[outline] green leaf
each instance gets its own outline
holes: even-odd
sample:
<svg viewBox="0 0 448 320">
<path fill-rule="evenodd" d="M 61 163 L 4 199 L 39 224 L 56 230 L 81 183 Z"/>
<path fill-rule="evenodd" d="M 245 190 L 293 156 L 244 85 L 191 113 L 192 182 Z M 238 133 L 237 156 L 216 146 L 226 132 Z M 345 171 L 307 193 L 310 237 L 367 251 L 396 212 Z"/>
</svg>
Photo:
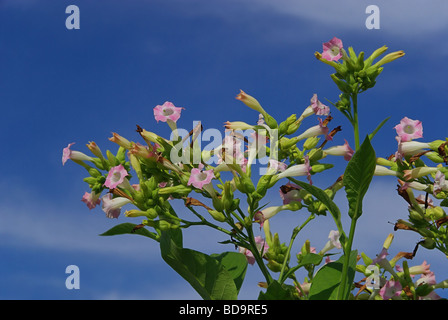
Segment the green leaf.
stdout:
<svg viewBox="0 0 448 320">
<path fill-rule="evenodd" d="M 338 229 L 340 236 L 340 241 L 342 245 L 344 245 L 346 236 L 343 230 L 341 219 L 341 215 L 340 211 L 338 207 L 328 195 L 321 189 L 317 187 L 301 181 L 299 181 L 293 178 L 287 178 L 289 179 L 313 195 L 316 199 L 320 201 L 325 205 L 332 215 Z"/>
<path fill-rule="evenodd" d="M 324 265 L 316 274 L 313 279 L 310 287 L 309 298 L 311 300 L 336 300 L 341 283 L 344 256 L 341 256 L 337 261 L 331 262 Z M 351 290 L 351 286 L 353 282 L 355 274 L 356 266 L 357 251 L 355 250 L 351 252 L 347 280 L 346 291 L 343 296 L 347 298 Z"/>
<path fill-rule="evenodd" d="M 226 269 L 223 264 L 218 262 L 218 259 L 213 258 L 203 253 L 190 249 L 178 247 L 172 238 L 170 232 L 162 232 L 160 244 L 162 259 L 169 265 L 193 287 L 204 300 L 232 300 L 237 299 L 238 291 L 233 277 Z"/>
<path fill-rule="evenodd" d="M 130 223 L 123 223 L 113 227 L 107 231 L 99 235 L 102 236 L 111 236 L 116 235 L 131 234 L 135 234 L 145 236 L 150 238 L 154 238 L 155 235 L 145 228 L 136 228 L 137 226 L 136 224 Z"/>
<path fill-rule="evenodd" d="M 372 140 L 372 139 L 381 128 L 390 118 L 391 117 L 388 117 L 382 121 L 370 135 L 369 133 L 369 139 Z"/>
<path fill-rule="evenodd" d="M 309 253 L 302 257 L 302 258 L 298 266 L 299 267 L 310 265 L 319 265 L 321 262 L 323 258 L 321 255 L 312 253 Z"/>
<path fill-rule="evenodd" d="M 343 181 L 349 205 L 349 216 L 353 219 L 358 219 L 362 214 L 362 201 L 367 191 L 373 177 L 376 165 L 376 155 L 368 137 L 367 136 L 358 150 L 354 154 L 347 166 L 344 174 Z"/>
<path fill-rule="evenodd" d="M 210 256 L 214 258 L 220 263 L 221 263 L 232 277 L 235 283 L 238 293 L 244 281 L 248 263 L 247 259 L 242 253 L 234 252 L 225 252 L 219 255 L 215 254 Z"/>
<path fill-rule="evenodd" d="M 292 287 L 284 284 L 282 285 L 276 281 L 273 281 L 269 286 L 266 291 L 267 292 L 260 292 L 258 299 L 259 300 L 295 300 L 293 294 L 292 295 L 293 289 L 295 292 L 295 288 Z"/>
<path fill-rule="evenodd" d="M 447 198 L 443 200 L 440 204 L 440 206 L 448 207 L 448 198 Z"/>
</svg>

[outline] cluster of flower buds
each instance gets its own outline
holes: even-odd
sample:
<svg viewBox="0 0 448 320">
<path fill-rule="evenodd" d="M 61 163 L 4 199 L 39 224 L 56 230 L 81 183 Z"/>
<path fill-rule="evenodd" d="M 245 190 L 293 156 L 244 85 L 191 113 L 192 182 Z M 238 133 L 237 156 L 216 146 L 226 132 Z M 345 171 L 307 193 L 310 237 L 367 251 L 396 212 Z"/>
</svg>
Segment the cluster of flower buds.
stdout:
<svg viewBox="0 0 448 320">
<path fill-rule="evenodd" d="M 364 58 L 364 51 L 357 54 L 352 47 L 348 47 L 348 52 L 344 49 L 342 41 L 335 37 L 329 41 L 323 44 L 323 53 L 316 52 L 315 57 L 319 60 L 333 67 L 337 71 L 330 76 L 341 91 L 338 102 L 334 105 L 343 113 L 350 113 L 351 107 L 350 98 L 351 94 L 363 92 L 373 87 L 376 83 L 376 78 L 380 75 L 383 70 L 383 65 L 404 56 L 404 51 L 399 51 L 393 52 L 386 55 L 377 62 L 374 61 L 385 53 L 388 48 L 383 46 L 374 51 L 368 58 Z"/>
<path fill-rule="evenodd" d="M 429 142 L 420 142 L 415 140 L 423 137 L 423 126 L 421 121 L 404 117 L 394 128 L 397 134 L 396 139 L 398 143 L 397 151 L 387 158 L 377 158 L 376 175 L 390 175 L 398 177 L 398 193 L 408 204 L 409 217 L 408 221 L 401 219 L 395 224 L 395 229 L 408 230 L 419 233 L 423 238 L 420 245 L 429 249 L 437 248 L 448 256 L 448 231 L 447 226 L 448 218 L 443 208 L 448 206 L 448 167 L 448 139 Z"/>
<path fill-rule="evenodd" d="M 366 276 L 360 281 L 354 284 L 360 290 L 355 294 L 355 298 L 362 300 L 366 299 L 385 300 L 438 300 L 440 297 L 435 290 L 439 289 L 443 289 L 448 287 L 448 281 L 436 282 L 435 274 L 430 269 L 430 265 L 424 260 L 421 265 L 409 266 L 407 261 L 414 258 L 416 251 L 410 252 L 398 252 L 393 258 L 388 259 L 390 247 L 394 237 L 393 234 L 389 234 L 383 245 L 381 252 L 373 259 L 369 257 L 364 253 L 361 254 L 363 264 L 357 264 L 356 270 Z M 398 262 L 402 260 L 401 266 Z"/>
</svg>

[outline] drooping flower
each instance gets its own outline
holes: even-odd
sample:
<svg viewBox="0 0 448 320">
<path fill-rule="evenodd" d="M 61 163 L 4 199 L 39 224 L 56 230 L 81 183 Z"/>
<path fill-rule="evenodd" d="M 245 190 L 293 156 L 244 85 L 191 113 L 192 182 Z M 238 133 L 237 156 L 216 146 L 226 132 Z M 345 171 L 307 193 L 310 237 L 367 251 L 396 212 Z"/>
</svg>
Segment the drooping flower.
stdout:
<svg viewBox="0 0 448 320">
<path fill-rule="evenodd" d="M 283 178 L 288 177 L 306 176 L 310 183 L 312 182 L 311 179 L 311 174 L 312 168 L 310 165 L 308 156 L 305 156 L 304 161 L 305 159 L 305 163 L 303 164 L 294 165 L 288 168 L 284 171 L 276 175 L 275 178 L 277 181 Z"/>
<path fill-rule="evenodd" d="M 296 137 L 298 141 L 306 139 L 311 137 L 315 137 L 321 135 L 325 135 L 326 139 L 326 140 L 330 140 L 333 138 L 328 134 L 329 132 L 329 128 L 324 124 L 323 120 L 319 118 L 319 124 L 315 126 L 309 128 L 303 132 L 303 133 Z"/>
<path fill-rule="evenodd" d="M 313 110 L 314 114 L 319 115 L 328 115 L 330 112 L 330 108 L 322 103 L 318 100 L 317 94 L 314 94 L 312 98 L 311 99 L 311 107 Z"/>
<path fill-rule="evenodd" d="M 132 201 L 124 197 L 120 197 L 112 198 L 112 194 L 108 193 L 106 195 L 101 198 L 102 202 L 102 208 L 108 218 L 118 218 L 121 212 L 121 208 Z"/>
<path fill-rule="evenodd" d="M 63 149 L 62 162 L 63 166 L 69 159 L 76 161 L 91 161 L 93 160 L 92 157 L 88 156 L 85 154 L 81 152 L 77 151 L 73 151 L 70 149 L 72 145 L 76 144 L 74 143 L 70 143 L 67 147 Z"/>
<path fill-rule="evenodd" d="M 436 195 L 442 191 L 448 191 L 448 181 L 446 181 L 445 176 L 440 170 L 436 173 L 434 181 L 433 190 L 434 195 Z"/>
<path fill-rule="evenodd" d="M 261 255 L 263 257 L 266 253 L 268 251 L 269 247 L 267 243 L 261 236 L 256 236 L 255 239 L 256 246 L 258 251 Z M 239 252 L 244 254 L 249 264 L 253 265 L 256 261 L 254 256 L 252 252 L 249 250 L 243 247 L 239 247 Z"/>
<path fill-rule="evenodd" d="M 328 155 L 339 156 L 343 156 L 346 161 L 349 161 L 353 155 L 354 154 L 354 150 L 350 147 L 346 139 L 345 141 L 344 145 L 330 147 L 330 148 L 323 150 L 324 154 Z"/>
<path fill-rule="evenodd" d="M 104 184 L 107 188 L 112 189 L 116 188 L 116 187 L 124 182 L 125 177 L 129 175 L 129 174 L 122 164 L 119 165 L 112 168 L 111 168 Z"/>
<path fill-rule="evenodd" d="M 287 168 L 287 164 L 274 159 L 270 159 L 268 163 L 269 163 L 269 168 L 276 172 L 282 172 L 286 170 Z"/>
<path fill-rule="evenodd" d="M 322 250 L 318 253 L 322 255 L 324 254 L 330 250 L 334 248 L 341 249 L 342 247 L 340 242 L 339 239 L 340 236 L 339 231 L 331 230 L 328 237 L 329 239 Z"/>
<path fill-rule="evenodd" d="M 280 187 L 279 193 L 284 205 L 294 201 L 300 202 L 302 200 L 300 194 L 300 189 L 302 188 L 295 184 L 289 182 L 285 185 Z"/>
<path fill-rule="evenodd" d="M 430 264 L 429 264 L 425 261 L 423 261 L 423 262 L 421 265 L 409 267 L 409 272 L 411 275 L 424 274 L 429 274 L 430 272 Z"/>
<path fill-rule="evenodd" d="M 401 295 L 402 287 L 399 281 L 389 280 L 388 280 L 384 286 L 380 289 L 379 294 L 383 299 L 384 300 L 388 300 L 394 297 L 399 296 Z"/>
<path fill-rule="evenodd" d="M 413 120 L 406 117 L 404 117 L 400 122 L 399 124 L 394 127 L 398 135 L 401 139 L 402 142 L 406 142 L 415 139 L 423 137 L 423 130 L 421 121 L 417 120 Z"/>
<path fill-rule="evenodd" d="M 401 136 L 396 136 L 396 139 L 398 143 L 397 153 L 396 151 L 395 156 L 395 160 L 400 160 L 404 158 L 406 156 L 411 156 L 419 153 L 425 151 L 425 149 L 427 149 L 431 148 L 431 147 L 430 143 L 419 142 L 415 141 L 403 141 Z"/>
<path fill-rule="evenodd" d="M 93 209 L 94 208 L 101 203 L 100 196 L 100 194 L 96 194 L 96 193 L 92 191 L 91 193 L 85 192 L 81 200 L 82 202 L 86 203 L 86 204 L 89 209 Z"/>
<path fill-rule="evenodd" d="M 180 117 L 181 113 L 182 107 L 175 107 L 173 103 L 167 101 L 162 105 L 157 105 L 154 109 L 154 113 L 155 119 L 158 123 L 159 121 L 166 122 L 169 120 L 176 122 Z"/>
<path fill-rule="evenodd" d="M 213 169 L 207 170 L 203 170 L 200 168 L 193 168 L 191 171 L 190 177 L 188 182 L 187 185 L 193 185 L 194 187 L 202 190 L 203 189 L 205 185 L 209 184 L 214 177 L 214 173 Z"/>
<path fill-rule="evenodd" d="M 329 41 L 323 44 L 323 49 L 322 58 L 327 60 L 330 61 L 335 61 L 339 60 L 342 56 L 342 50 L 343 46 L 342 41 L 336 37 L 332 37 L 334 38 Z"/>
</svg>

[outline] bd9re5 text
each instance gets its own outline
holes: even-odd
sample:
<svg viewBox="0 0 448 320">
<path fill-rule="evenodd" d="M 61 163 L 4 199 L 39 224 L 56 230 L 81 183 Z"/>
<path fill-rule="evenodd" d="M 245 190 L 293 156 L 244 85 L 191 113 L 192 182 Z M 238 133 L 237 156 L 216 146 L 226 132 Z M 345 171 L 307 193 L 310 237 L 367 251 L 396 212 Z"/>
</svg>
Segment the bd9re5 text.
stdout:
<svg viewBox="0 0 448 320">
<path fill-rule="evenodd" d="M 264 315 L 268 313 L 267 305 L 247 305 L 241 304 L 243 305 L 224 305 L 223 308 L 223 314 L 229 314 L 248 315 Z"/>
</svg>

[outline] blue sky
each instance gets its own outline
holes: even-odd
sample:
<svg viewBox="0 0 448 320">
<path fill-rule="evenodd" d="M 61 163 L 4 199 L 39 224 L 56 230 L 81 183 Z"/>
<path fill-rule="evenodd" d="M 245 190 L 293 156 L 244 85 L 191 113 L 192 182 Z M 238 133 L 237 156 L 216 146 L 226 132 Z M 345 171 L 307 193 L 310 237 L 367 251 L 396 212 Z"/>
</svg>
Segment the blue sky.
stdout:
<svg viewBox="0 0 448 320">
<path fill-rule="evenodd" d="M 85 170 L 71 162 L 61 166 L 62 148 L 75 141 L 74 149 L 87 152 L 86 143 L 93 140 L 103 149 L 117 150 L 108 139 L 113 131 L 132 139 L 137 139 L 136 124 L 165 136 L 169 133 L 167 126 L 154 121 L 153 107 L 166 101 L 185 108 L 178 125 L 190 130 L 194 120 L 200 120 L 206 128 L 222 128 L 223 122 L 239 120 L 254 123 L 258 115 L 234 98 L 241 89 L 256 97 L 274 117 L 281 120 L 294 113 L 301 113 L 314 92 L 322 99 L 336 100 L 338 91 L 329 76 L 332 70 L 314 58 L 314 51 L 322 51 L 322 44 L 335 36 L 342 39 L 344 46 L 368 53 L 385 44 L 390 51 L 405 50 L 405 57 L 386 66 L 375 88 L 362 95 L 359 100 L 361 135 L 369 133 L 387 116 L 392 117 L 375 138 L 373 143 L 378 155 L 386 157 L 396 150 L 394 126 L 405 116 L 423 121 L 424 142 L 447 137 L 446 118 L 447 56 L 448 4 L 442 0 L 421 4 L 417 1 L 375 1 L 380 10 L 380 30 L 368 30 L 365 26 L 367 1 L 351 0 L 336 3 L 332 1 L 254 0 L 86 1 L 0 0 L 0 105 L 2 110 L 0 132 L 2 146 L 0 192 L 0 299 L 198 299 L 197 294 L 161 260 L 157 243 L 135 236 L 106 238 L 97 236 L 119 222 L 133 221 L 122 216 L 117 220 L 107 220 L 99 207 L 90 212 L 80 200 L 87 187 L 83 180 Z M 407 217 L 406 206 L 396 194 L 394 178 L 376 177 L 371 187 L 355 240 L 359 250 L 373 255 L 380 251 L 383 241 L 393 229 L 390 222 Z M 219 252 L 233 249 L 216 244 L 223 239 L 207 230 L 190 233 L 186 230 L 185 245 L 205 252 Z M 330 230 L 334 227 L 329 216 L 314 221 L 298 240 L 299 245 L 308 238 L 315 247 L 322 247 Z M 446 259 L 441 253 L 420 249 L 412 263 L 419 264 L 427 259 L 439 280 L 447 279 Z M 240 298 L 255 299 L 260 291 L 255 284 L 262 279 L 255 268 L 250 268 Z M 291 224 L 297 224 L 297 215 L 286 213 L 271 222 L 276 230 L 288 241 Z M 81 290 L 67 290 L 65 268 L 72 264 L 78 265 L 81 273 Z M 393 248 L 397 251 L 411 251 L 419 238 L 412 235 L 396 232 Z M 81 21 L 80 30 L 67 30 L 65 8 L 72 4 L 79 6 Z M 343 142 L 344 137 L 353 144 L 349 123 L 335 110 L 332 123 L 344 128 L 334 143 Z M 341 173 L 336 169 L 319 178 L 323 188 Z M 272 193 L 272 203 L 278 202 L 277 193 Z M 342 209 L 344 201 L 342 193 L 340 199 Z"/>
</svg>

